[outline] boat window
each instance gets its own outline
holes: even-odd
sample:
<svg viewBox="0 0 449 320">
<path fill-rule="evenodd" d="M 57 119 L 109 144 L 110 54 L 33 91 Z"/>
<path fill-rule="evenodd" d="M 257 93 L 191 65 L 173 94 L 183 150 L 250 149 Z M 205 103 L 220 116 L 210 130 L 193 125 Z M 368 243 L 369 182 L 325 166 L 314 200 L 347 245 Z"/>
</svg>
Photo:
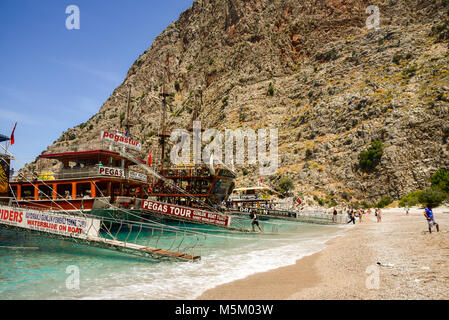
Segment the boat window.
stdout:
<svg viewBox="0 0 449 320">
<path fill-rule="evenodd" d="M 76 192 L 77 198 L 90 197 L 91 195 L 91 184 L 89 183 L 79 183 L 78 185 L 77 183 L 77 188 Z"/>
<path fill-rule="evenodd" d="M 48 185 L 39 185 L 38 188 L 38 199 L 41 200 L 47 200 L 52 199 L 53 191 L 52 187 Z"/>
<path fill-rule="evenodd" d="M 34 186 L 22 186 L 21 193 L 21 198 L 24 199 L 34 199 Z"/>
<path fill-rule="evenodd" d="M 107 183 L 105 182 L 96 182 L 96 196 L 98 197 L 102 197 L 102 196 L 106 197 L 110 195 L 108 195 L 107 187 Z"/>
<path fill-rule="evenodd" d="M 58 185 L 57 186 L 57 197 L 60 198 L 65 198 L 67 199 L 71 198 L 72 194 L 72 184 L 60 184 Z"/>
<path fill-rule="evenodd" d="M 17 186 L 10 186 L 12 190 L 12 195 L 13 197 L 17 197 Z M 10 191 L 11 193 L 11 190 Z"/>
</svg>

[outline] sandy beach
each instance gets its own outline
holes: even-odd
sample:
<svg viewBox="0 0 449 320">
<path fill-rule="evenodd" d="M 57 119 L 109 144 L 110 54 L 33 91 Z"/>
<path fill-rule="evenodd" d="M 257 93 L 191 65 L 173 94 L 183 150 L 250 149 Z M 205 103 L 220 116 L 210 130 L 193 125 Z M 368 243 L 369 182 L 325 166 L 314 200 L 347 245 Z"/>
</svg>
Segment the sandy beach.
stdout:
<svg viewBox="0 0 449 320">
<path fill-rule="evenodd" d="M 302 258 L 294 265 L 252 275 L 244 279 L 222 285 L 207 291 L 197 299 L 204 300 L 288 300 L 353 299 L 427 299 L 449 299 L 449 207 L 434 208 L 435 220 L 440 224 L 440 233 L 435 230 L 430 234 L 423 213 L 423 209 L 413 208 L 407 217 L 403 209 L 383 209 L 382 222 L 378 224 L 374 213 L 364 216 L 363 222 L 355 225 L 344 234 L 328 242 L 325 249 L 313 255 Z"/>
</svg>

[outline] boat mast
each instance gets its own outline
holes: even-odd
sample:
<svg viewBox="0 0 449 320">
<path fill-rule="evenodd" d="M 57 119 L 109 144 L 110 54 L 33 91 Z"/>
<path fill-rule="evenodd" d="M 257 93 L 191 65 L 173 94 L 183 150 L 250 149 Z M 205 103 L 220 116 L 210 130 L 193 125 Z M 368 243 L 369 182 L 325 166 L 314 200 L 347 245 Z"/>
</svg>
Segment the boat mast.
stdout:
<svg viewBox="0 0 449 320">
<path fill-rule="evenodd" d="M 130 136 L 130 106 L 131 90 L 131 86 L 132 85 L 128 84 L 129 89 L 128 94 L 127 112 L 127 121 L 125 125 L 126 131 L 126 135 L 129 136 Z"/>
<path fill-rule="evenodd" d="M 131 136 L 131 134 L 130 130 L 133 125 L 130 119 L 130 113 L 131 95 L 131 84 L 127 83 L 128 88 L 127 107 L 127 115 L 125 121 L 124 119 L 124 123 L 121 123 L 121 128 L 124 124 L 125 130 L 125 135 L 127 136 Z"/>
<path fill-rule="evenodd" d="M 164 70 L 163 80 L 162 93 L 161 92 L 162 98 L 162 115 L 161 132 L 159 136 L 160 137 L 161 155 L 161 164 L 160 171 L 162 175 L 164 169 L 165 153 L 165 149 L 166 139 L 168 136 L 166 130 L 166 106 L 167 102 L 166 100 L 168 93 L 167 95 L 166 86 L 166 82 L 168 78 L 168 74 L 167 70 L 169 61 L 168 55 L 166 59 L 166 64 Z"/>
</svg>

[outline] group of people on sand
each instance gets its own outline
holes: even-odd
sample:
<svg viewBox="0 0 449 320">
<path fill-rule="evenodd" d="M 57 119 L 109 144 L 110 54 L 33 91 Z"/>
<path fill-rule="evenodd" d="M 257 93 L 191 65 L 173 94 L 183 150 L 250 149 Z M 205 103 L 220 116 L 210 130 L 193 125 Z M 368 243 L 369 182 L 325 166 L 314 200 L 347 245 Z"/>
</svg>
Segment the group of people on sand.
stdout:
<svg viewBox="0 0 449 320">
<path fill-rule="evenodd" d="M 354 225 L 356 222 L 356 218 L 358 218 L 360 223 L 362 223 L 364 214 L 372 214 L 371 209 L 366 209 L 368 210 L 362 209 L 358 209 L 358 210 L 347 208 L 346 211 L 349 219 L 348 224 L 352 222 Z M 382 221 L 382 210 L 379 208 L 375 208 L 374 213 L 377 219 L 378 223 Z M 336 211 L 334 207 L 334 217 Z"/>
<path fill-rule="evenodd" d="M 358 210 L 347 208 L 346 211 L 349 219 L 348 224 L 352 222 L 354 225 L 356 222 L 356 218 L 359 218 L 359 222 L 362 223 L 364 214 L 371 214 L 371 209 L 366 210 L 362 209 L 358 209 Z M 431 205 L 427 205 L 425 210 L 424 215 L 428 224 L 429 233 L 431 233 L 434 226 L 439 233 L 439 224 L 435 221 L 434 216 Z M 378 223 L 382 221 L 382 210 L 379 208 L 375 208 L 374 212 Z M 333 209 L 333 220 L 336 224 L 337 220 L 337 215 L 338 213 L 335 207 Z M 406 216 L 408 216 L 410 209 L 407 204 L 405 207 Z"/>
</svg>

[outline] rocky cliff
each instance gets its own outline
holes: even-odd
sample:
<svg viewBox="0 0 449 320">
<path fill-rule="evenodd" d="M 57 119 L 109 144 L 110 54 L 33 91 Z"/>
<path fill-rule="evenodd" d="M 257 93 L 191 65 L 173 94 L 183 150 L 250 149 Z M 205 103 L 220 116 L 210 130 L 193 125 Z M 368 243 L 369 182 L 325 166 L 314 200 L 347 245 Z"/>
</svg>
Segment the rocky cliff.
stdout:
<svg viewBox="0 0 449 320">
<path fill-rule="evenodd" d="M 160 91 L 164 82 L 168 95 L 167 124 L 169 128 L 186 128 L 197 110 L 204 127 L 221 129 L 276 127 L 279 131 L 279 171 L 263 180 L 274 185 L 281 176 L 293 178 L 297 192 L 323 198 L 375 201 L 386 195 L 396 198 L 427 185 L 430 175 L 440 167 L 449 168 L 449 63 L 448 40 L 449 1 L 445 0 L 304 0 L 195 0 L 192 6 L 173 22 L 133 64 L 123 82 L 100 108 L 98 113 L 86 122 L 63 133 L 44 153 L 83 150 L 99 147 L 99 131 L 119 127 L 125 120 L 128 90 L 131 86 L 131 120 L 135 122 L 130 134 L 143 142 L 143 158 L 151 150 L 156 151 L 156 133 L 160 131 L 161 111 Z M 358 156 L 375 140 L 382 141 L 384 147 L 381 159 L 372 170 L 361 170 Z M 240 185 L 250 185 L 259 180 L 257 166 L 238 167 Z M 366 29 L 366 7 L 376 4 L 380 10 L 380 30 Z M 38 160 L 27 167 L 38 170 L 50 168 L 54 162 Z"/>
</svg>

